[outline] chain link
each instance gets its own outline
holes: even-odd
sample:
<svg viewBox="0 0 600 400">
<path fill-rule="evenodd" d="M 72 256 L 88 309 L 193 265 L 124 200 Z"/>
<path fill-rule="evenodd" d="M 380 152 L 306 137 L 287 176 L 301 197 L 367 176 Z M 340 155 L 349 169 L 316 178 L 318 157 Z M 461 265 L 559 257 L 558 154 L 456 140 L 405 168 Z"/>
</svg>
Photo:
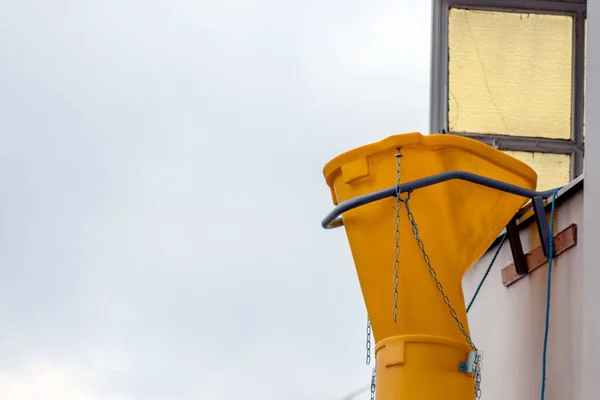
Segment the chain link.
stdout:
<svg viewBox="0 0 600 400">
<path fill-rule="evenodd" d="M 370 394 L 370 400 L 374 400 L 375 398 L 376 380 L 376 368 L 373 368 L 372 373 L 371 385 Z"/>
<path fill-rule="evenodd" d="M 371 361 L 371 334 L 372 330 L 371 328 L 370 319 L 368 316 L 367 323 L 367 327 L 366 332 L 367 330 L 366 348 L 367 352 L 366 357 L 366 364 L 369 365 Z"/>
<path fill-rule="evenodd" d="M 438 279 L 435 269 L 432 267 L 430 258 L 426 251 L 423 243 L 419 235 L 419 229 L 409 205 L 410 193 L 407 198 L 401 200 L 404 204 L 406 208 L 409 221 L 412 227 L 412 231 L 429 271 L 429 273 L 435 282 L 435 286 L 441 295 L 443 301 L 449 309 L 451 317 L 454 319 L 459 329 L 467 342 L 472 349 L 477 352 L 474 364 L 473 375 L 475 378 L 475 394 L 477 399 L 480 399 L 481 395 L 481 390 L 480 386 L 481 382 L 481 356 L 467 331 L 462 323 L 459 319 L 456 312 L 452 306 L 448 297 L 444 292 L 442 284 Z"/>
<path fill-rule="evenodd" d="M 395 231 L 394 235 L 395 241 L 395 248 L 394 252 L 395 256 L 394 261 L 394 293 L 393 316 L 394 324 L 397 320 L 398 308 L 397 304 L 398 298 L 398 286 L 399 280 L 398 276 L 399 264 L 399 257 L 400 247 L 399 243 L 400 239 L 400 216 L 401 200 L 400 196 L 401 192 L 401 184 L 400 180 L 401 170 L 401 165 L 402 157 L 400 148 L 399 147 L 395 157 L 396 159 L 396 199 L 395 210 L 396 214 L 395 219 Z"/>
</svg>

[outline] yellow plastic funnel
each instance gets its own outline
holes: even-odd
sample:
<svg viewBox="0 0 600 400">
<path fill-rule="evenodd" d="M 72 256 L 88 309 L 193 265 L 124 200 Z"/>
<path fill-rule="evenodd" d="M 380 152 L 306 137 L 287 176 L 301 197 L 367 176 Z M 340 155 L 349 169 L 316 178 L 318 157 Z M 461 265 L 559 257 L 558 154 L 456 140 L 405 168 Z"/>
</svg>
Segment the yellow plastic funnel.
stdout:
<svg viewBox="0 0 600 400">
<path fill-rule="evenodd" d="M 397 322 L 393 321 L 396 198 L 388 197 L 345 212 L 342 217 L 377 346 L 376 353 L 377 380 L 376 393 L 378 400 L 465 400 L 474 398 L 472 374 L 459 371 L 459 363 L 466 360 L 471 349 L 448 310 L 431 276 L 415 239 L 403 204 L 401 212 Z M 402 156 L 401 182 L 407 182 L 450 171 L 465 171 L 532 190 L 536 188 L 537 174 L 527 165 L 493 148 L 474 140 L 452 135 L 423 136 L 417 132 L 389 137 L 385 140 L 349 151 L 331 160 L 324 168 L 324 174 L 335 204 L 396 185 L 396 153 L 400 147 Z M 461 283 L 463 274 L 481 257 L 504 227 L 526 202 L 526 198 L 461 180 L 451 180 L 415 190 L 411 195 L 409 204 L 419 228 L 419 234 L 445 292 L 460 321 L 469 333 Z"/>
</svg>

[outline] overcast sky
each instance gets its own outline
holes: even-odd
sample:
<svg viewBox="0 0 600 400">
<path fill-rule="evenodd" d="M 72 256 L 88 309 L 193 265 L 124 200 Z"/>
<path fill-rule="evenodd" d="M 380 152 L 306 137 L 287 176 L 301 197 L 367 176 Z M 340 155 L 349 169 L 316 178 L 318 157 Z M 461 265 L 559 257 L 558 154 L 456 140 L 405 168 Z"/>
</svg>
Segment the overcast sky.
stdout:
<svg viewBox="0 0 600 400">
<path fill-rule="evenodd" d="M 0 187 L 0 399 L 68 400 L 288 399 L 335 400 L 370 381 L 370 367 L 364 366 L 366 312 L 343 230 L 323 231 L 319 222 L 333 205 L 321 172 L 324 164 L 339 153 L 396 133 L 427 130 L 428 117 L 430 30 L 430 2 L 305 0 L 301 2 L 275 0 L 63 1 L 3 1 L 0 10 Z"/>
</svg>

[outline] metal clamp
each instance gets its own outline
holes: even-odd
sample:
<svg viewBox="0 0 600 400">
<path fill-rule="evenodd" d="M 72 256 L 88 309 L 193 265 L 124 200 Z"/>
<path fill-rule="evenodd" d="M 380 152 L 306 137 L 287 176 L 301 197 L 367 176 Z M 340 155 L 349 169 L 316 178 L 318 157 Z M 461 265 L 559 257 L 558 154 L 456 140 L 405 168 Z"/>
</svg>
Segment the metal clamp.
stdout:
<svg viewBox="0 0 600 400">
<path fill-rule="evenodd" d="M 548 259 L 549 228 L 545 210 L 544 199 L 550 198 L 556 189 L 539 192 L 468 172 L 462 171 L 450 171 L 407 182 L 402 184 L 400 193 L 397 193 L 397 186 L 395 186 L 348 200 L 337 205 L 322 221 L 321 226 L 326 229 L 331 229 L 343 226 L 341 215 L 345 212 L 370 203 L 390 197 L 395 197 L 403 193 L 410 193 L 415 190 L 456 179 L 466 181 L 523 197 L 531 199 L 544 255 Z M 507 233 L 517 272 L 522 275 L 527 274 L 527 267 L 514 218 L 507 226 Z"/>
<path fill-rule="evenodd" d="M 469 352 L 467 362 L 461 361 L 459 364 L 459 371 L 466 373 L 474 373 L 476 370 L 476 361 L 482 362 L 481 361 L 483 357 L 483 352 L 478 350 L 474 350 Z"/>
</svg>

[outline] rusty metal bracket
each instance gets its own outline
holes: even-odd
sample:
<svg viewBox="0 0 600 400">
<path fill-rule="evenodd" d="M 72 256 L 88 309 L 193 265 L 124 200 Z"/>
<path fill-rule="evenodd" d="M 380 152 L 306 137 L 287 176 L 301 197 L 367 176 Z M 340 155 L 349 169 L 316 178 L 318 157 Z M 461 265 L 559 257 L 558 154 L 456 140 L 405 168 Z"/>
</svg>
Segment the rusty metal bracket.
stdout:
<svg viewBox="0 0 600 400">
<path fill-rule="evenodd" d="M 523 251 L 522 245 L 517 224 L 518 217 L 516 215 L 506 227 L 506 232 L 512 254 L 516 275 L 527 275 L 529 271 L 525 255 Z M 540 247 L 543 255 L 546 260 L 549 258 L 549 228 L 543 196 L 536 196 L 532 198 L 532 205 L 534 212 L 534 216 L 540 240 Z"/>
<path fill-rule="evenodd" d="M 516 264 L 511 264 L 503 268 L 501 272 L 503 285 L 507 287 L 523 277 L 527 274 L 547 263 L 547 258 L 544 253 L 543 247 L 540 245 L 533 249 L 524 256 L 527 272 L 526 274 L 518 273 L 516 268 Z M 573 224 L 555 235 L 554 238 L 555 257 L 559 256 L 563 253 L 577 244 L 577 224 Z"/>
<path fill-rule="evenodd" d="M 517 224 L 516 218 L 513 218 L 506 227 L 506 232 L 507 238 L 509 242 L 515 268 L 516 273 L 519 275 L 526 275 L 528 272 L 527 265 L 524 253 Z"/>
<path fill-rule="evenodd" d="M 548 260 L 550 253 L 549 247 L 550 241 L 550 229 L 548 225 L 548 220 L 546 214 L 546 208 L 544 202 L 544 198 L 540 196 L 531 197 L 531 203 L 533 207 L 533 211 L 540 241 L 540 248 L 545 259 Z M 515 272 L 519 275 L 527 275 L 529 270 L 521 242 L 521 238 L 519 234 L 519 229 L 517 226 L 517 217 L 515 216 L 506 227 L 506 233 L 512 254 L 515 267 Z M 552 257 L 556 256 L 556 249 Z"/>
</svg>

